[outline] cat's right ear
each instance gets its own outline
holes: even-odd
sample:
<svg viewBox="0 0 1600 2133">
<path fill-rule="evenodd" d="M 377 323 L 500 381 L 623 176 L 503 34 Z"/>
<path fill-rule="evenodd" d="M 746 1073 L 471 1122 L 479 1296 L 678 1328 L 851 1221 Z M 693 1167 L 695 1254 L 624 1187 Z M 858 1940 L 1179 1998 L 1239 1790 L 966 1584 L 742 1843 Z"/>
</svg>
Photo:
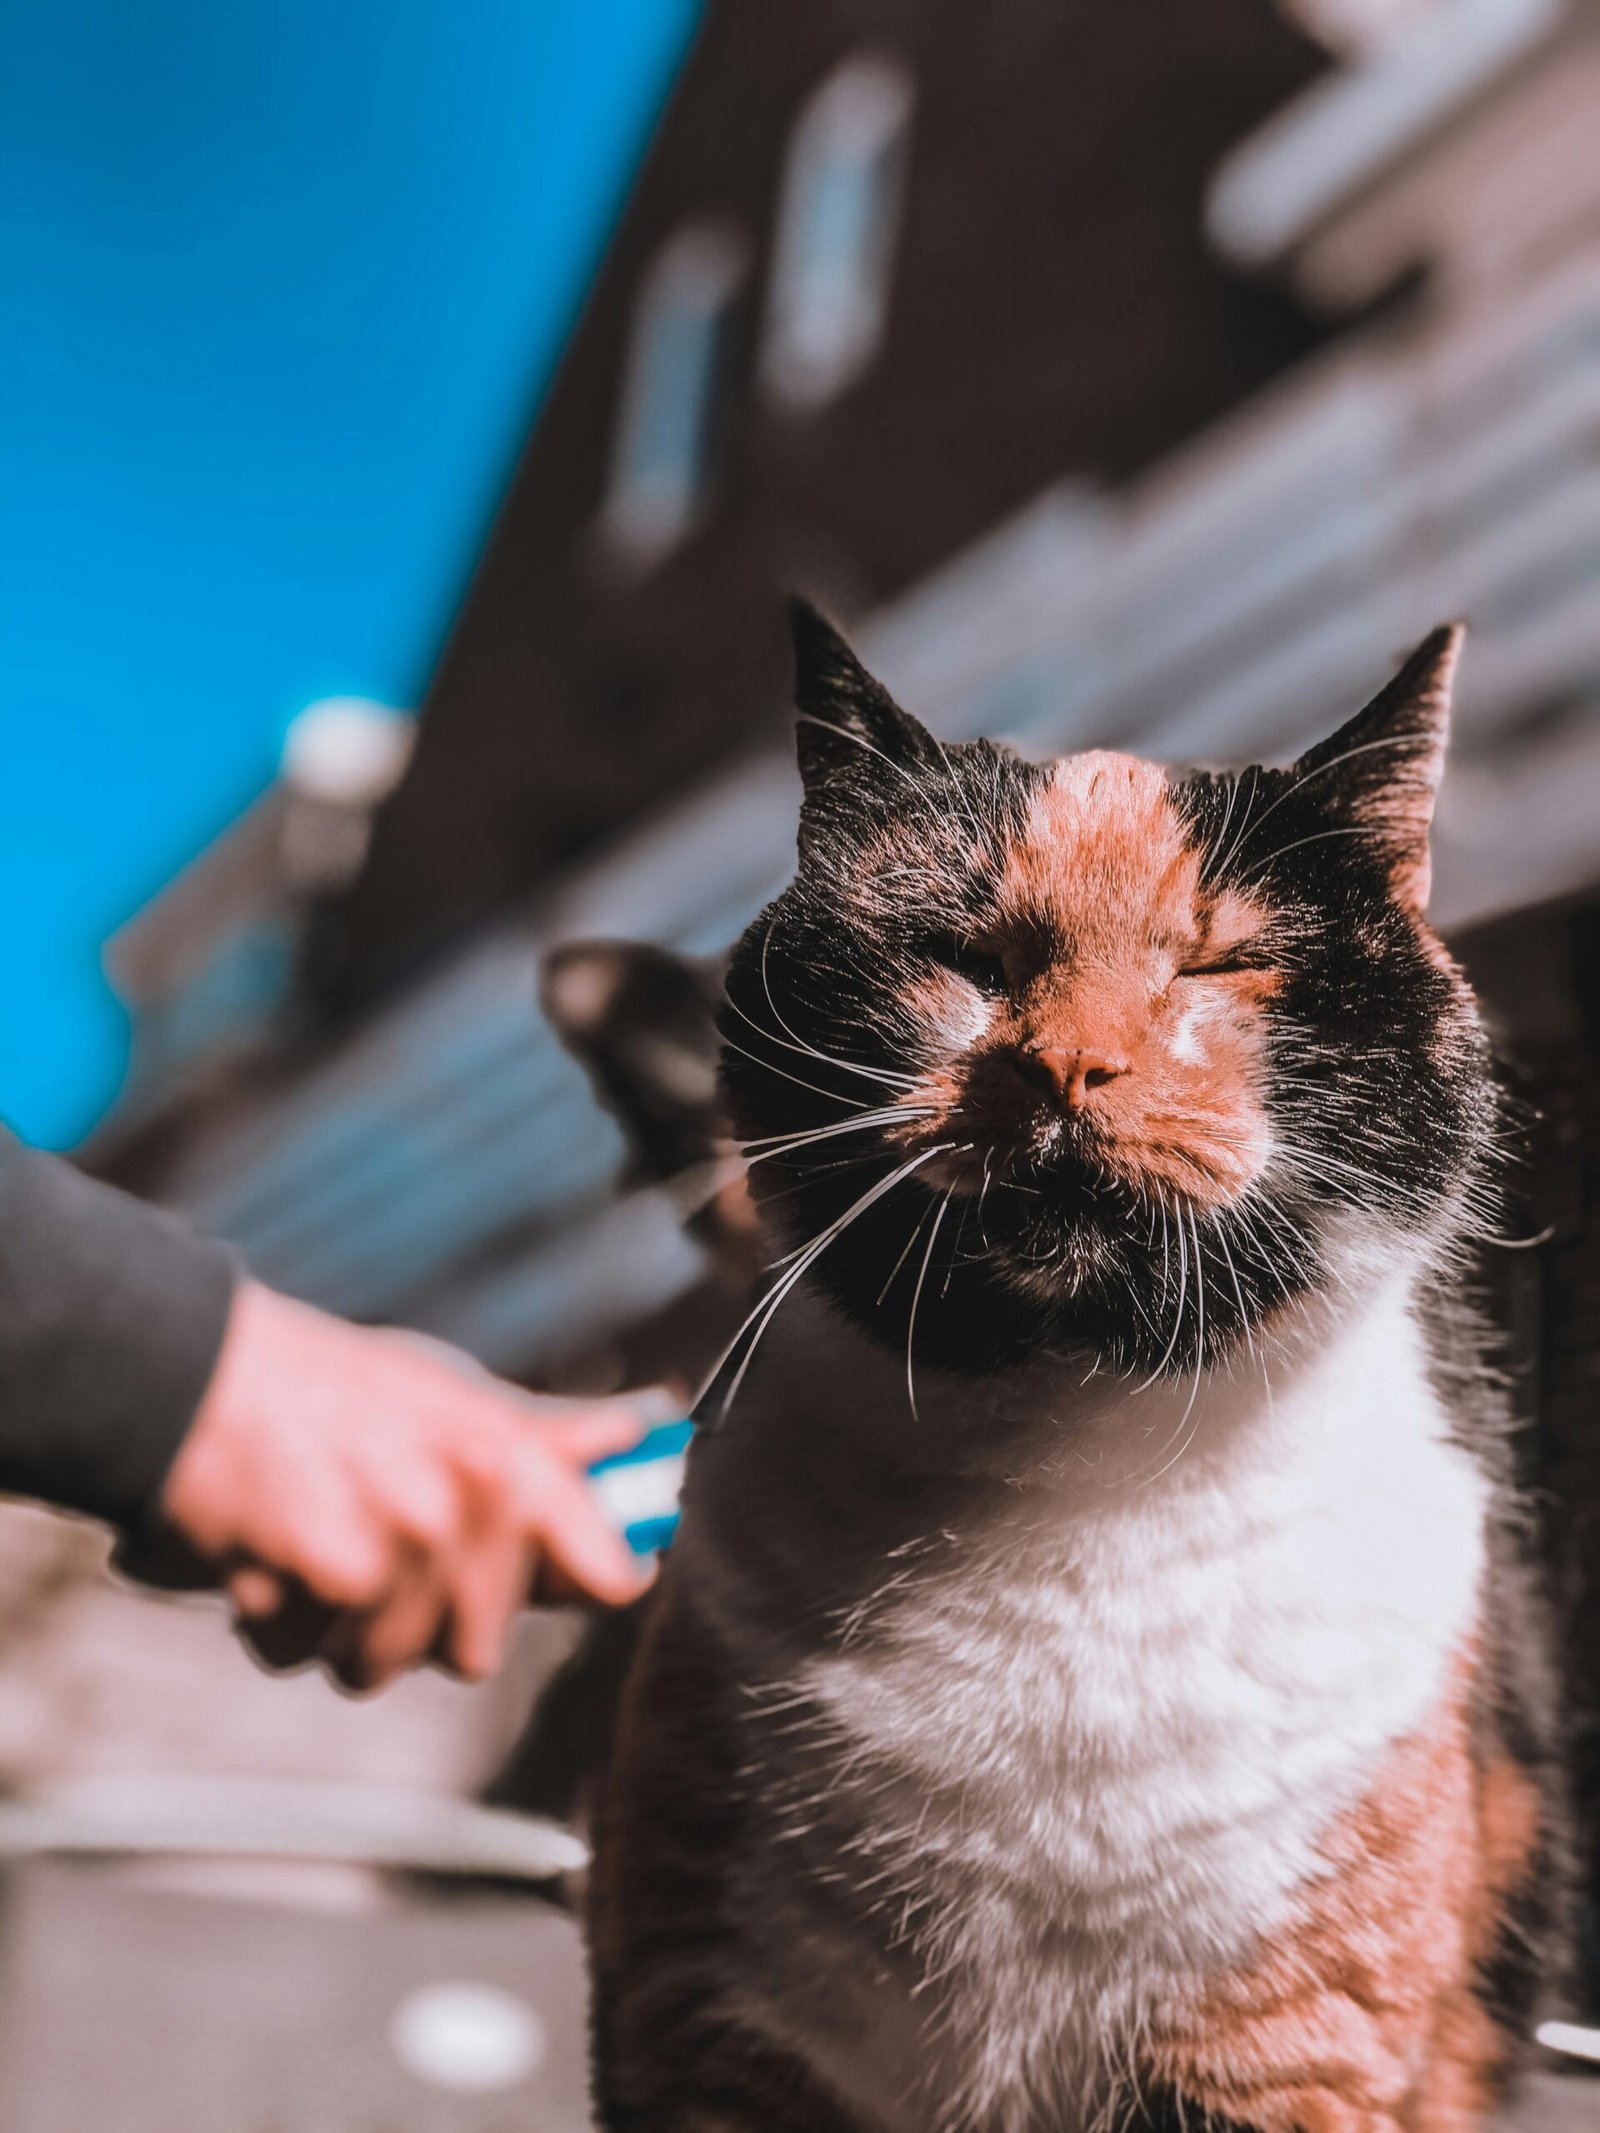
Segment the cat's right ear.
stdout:
<svg viewBox="0 0 1600 2133">
<path fill-rule="evenodd" d="M 1332 737 L 1303 755 L 1294 766 L 1297 777 L 1308 787 L 1313 779 L 1319 802 L 1351 829 L 1368 837 L 1385 862 L 1394 896 L 1420 916 L 1426 908 L 1430 881 L 1429 831 L 1444 765 L 1454 675 L 1466 633 L 1460 622 L 1439 626 L 1417 646 L 1385 688 Z"/>
<path fill-rule="evenodd" d="M 798 597 L 790 604 L 794 645 L 798 759 L 809 811 L 835 797 L 860 797 L 879 790 L 890 800 L 916 784 L 920 767 L 936 759 L 936 746 L 926 729 L 902 709 L 861 664 L 838 631 L 809 603 Z"/>
</svg>

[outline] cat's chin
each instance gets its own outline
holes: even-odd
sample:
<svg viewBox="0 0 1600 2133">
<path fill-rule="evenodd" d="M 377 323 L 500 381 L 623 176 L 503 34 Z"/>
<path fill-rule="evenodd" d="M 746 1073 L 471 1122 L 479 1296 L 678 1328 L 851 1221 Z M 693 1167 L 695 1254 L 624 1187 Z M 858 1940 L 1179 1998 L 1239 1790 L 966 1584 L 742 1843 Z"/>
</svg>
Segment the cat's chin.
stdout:
<svg viewBox="0 0 1600 2133">
<path fill-rule="evenodd" d="M 1224 1257 L 1203 1214 L 1164 1203 L 1166 1219 L 1122 1195 L 1066 1173 L 1054 1181 L 1053 1198 L 1015 1202 L 1034 1211 L 1014 1232 L 989 1238 L 980 1279 L 1011 1337 L 1013 1360 L 1024 1360 L 1029 1352 L 1071 1352 L 1087 1357 L 1094 1366 L 1153 1375 L 1187 1376 L 1200 1360 L 1220 1363 L 1279 1308 L 1317 1279 L 1324 1259 L 1309 1230 L 1299 1235 L 1295 1266 L 1257 1264 L 1244 1240 L 1236 1238 Z M 1203 1245 L 1205 1275 L 1197 1284 L 1194 1271 Z"/>
<path fill-rule="evenodd" d="M 820 1166 L 798 1184 L 765 1178 L 773 1241 L 795 1255 L 825 1237 L 806 1278 L 867 1334 L 901 1356 L 913 1348 L 918 1364 L 971 1376 L 1067 1352 L 1094 1367 L 1154 1376 L 1192 1373 L 1199 1362 L 1220 1362 L 1287 1300 L 1322 1280 L 1328 1261 L 1320 1227 L 1276 1209 L 1272 1231 L 1242 1216 L 1234 1226 L 1218 1208 L 1182 1202 L 1170 1191 L 1142 1196 L 1098 1168 L 1094 1151 L 1065 1150 L 1022 1167 L 993 1151 L 976 1193 L 916 1175 L 887 1188 L 888 1171 L 862 1196 L 861 1172 Z"/>
<path fill-rule="evenodd" d="M 1103 1263 L 1106 1253 L 1131 1242 L 1151 1226 L 1148 1208 L 1108 1167 L 1089 1154 L 1055 1148 L 1045 1154 L 990 1161 L 976 1188 L 965 1182 L 957 1189 L 956 1200 L 981 1208 L 984 1233 L 1015 1244 L 1025 1239 L 1033 1252 L 1046 1251 L 1057 1262 L 1064 1255 L 1075 1268 Z"/>
<path fill-rule="evenodd" d="M 1033 1248 L 999 1248 L 990 1261 L 990 1277 L 1054 1315 L 1071 1312 L 1076 1303 L 1093 1298 L 1097 1318 L 1103 1313 L 1105 1294 L 1137 1279 L 1133 1256 L 1117 1233 L 1092 1223 L 1081 1223 L 1062 1233 L 1048 1254 Z"/>
</svg>

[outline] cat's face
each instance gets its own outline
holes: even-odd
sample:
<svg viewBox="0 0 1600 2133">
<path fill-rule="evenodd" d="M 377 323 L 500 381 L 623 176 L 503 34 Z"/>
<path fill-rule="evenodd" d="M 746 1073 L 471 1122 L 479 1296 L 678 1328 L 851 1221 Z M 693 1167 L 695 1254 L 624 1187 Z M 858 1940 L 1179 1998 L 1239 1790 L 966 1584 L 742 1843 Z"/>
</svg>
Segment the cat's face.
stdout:
<svg viewBox="0 0 1600 2133">
<path fill-rule="evenodd" d="M 1490 1095 L 1476 1015 L 1463 982 L 1425 922 L 1427 837 L 1459 632 L 1438 631 L 1352 725 L 1288 770 L 1173 774 L 1129 756 L 1097 752 L 1034 765 L 988 743 L 943 748 L 889 699 L 827 626 L 806 610 L 797 622 L 804 804 L 799 875 L 735 952 L 723 1020 L 725 1085 L 740 1133 L 758 1146 L 752 1181 L 772 1228 L 798 1251 L 821 1239 L 806 1275 L 888 1342 L 914 1345 L 918 1359 L 973 1370 L 1058 1345 L 1125 1369 L 1179 1371 L 1218 1353 L 1289 1298 L 1338 1277 L 1340 1252 L 1453 1230 L 1490 1129 Z"/>
</svg>

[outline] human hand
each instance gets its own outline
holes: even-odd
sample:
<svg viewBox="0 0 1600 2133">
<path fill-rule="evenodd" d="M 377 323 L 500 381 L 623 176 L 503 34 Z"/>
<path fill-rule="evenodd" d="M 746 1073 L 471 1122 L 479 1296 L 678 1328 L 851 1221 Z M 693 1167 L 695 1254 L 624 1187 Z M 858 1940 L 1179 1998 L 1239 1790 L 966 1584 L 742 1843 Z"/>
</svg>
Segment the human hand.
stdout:
<svg viewBox="0 0 1600 2133">
<path fill-rule="evenodd" d="M 162 1492 L 161 1515 L 229 1591 L 246 1637 L 277 1665 L 319 1656 L 347 1686 L 373 1687 L 433 1654 L 472 1679 L 496 1669 L 515 1615 L 529 1597 L 627 1602 L 649 1577 L 604 1519 L 584 1476 L 589 1463 L 629 1445 L 676 1406 L 659 1392 L 594 1402 L 536 1399 L 499 1382 L 438 1345 L 402 1333 L 359 1328 L 247 1281 L 237 1291 L 215 1373 Z"/>
</svg>

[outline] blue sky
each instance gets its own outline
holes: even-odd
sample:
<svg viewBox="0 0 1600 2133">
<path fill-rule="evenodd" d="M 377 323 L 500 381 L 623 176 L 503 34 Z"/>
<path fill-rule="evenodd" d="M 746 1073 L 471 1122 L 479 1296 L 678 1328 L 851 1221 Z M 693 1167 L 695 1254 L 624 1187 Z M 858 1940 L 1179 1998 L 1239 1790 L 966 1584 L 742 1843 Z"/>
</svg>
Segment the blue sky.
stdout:
<svg viewBox="0 0 1600 2133">
<path fill-rule="evenodd" d="M 0 769 L 0 1113 L 31 1139 L 66 1146 L 89 1127 L 117 1089 L 126 1030 L 98 966 L 104 937 L 271 777 L 284 725 L 307 700 L 344 692 L 415 703 L 509 469 L 697 16 L 698 0 L 232 0 L 11 0 L 0 33 Z"/>
</svg>

